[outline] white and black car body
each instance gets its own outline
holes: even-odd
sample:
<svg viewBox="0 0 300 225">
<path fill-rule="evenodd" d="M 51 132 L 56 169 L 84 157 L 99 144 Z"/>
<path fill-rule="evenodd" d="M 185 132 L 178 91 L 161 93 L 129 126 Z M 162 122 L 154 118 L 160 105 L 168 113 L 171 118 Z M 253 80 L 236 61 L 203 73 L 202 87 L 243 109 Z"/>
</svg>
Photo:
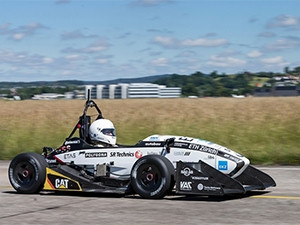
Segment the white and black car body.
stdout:
<svg viewBox="0 0 300 225">
<path fill-rule="evenodd" d="M 15 157 L 12 161 L 9 168 L 9 178 L 13 187 L 20 193 L 36 193 L 42 191 L 76 191 L 105 193 L 128 194 L 136 193 L 145 198 L 162 198 L 173 190 L 178 194 L 213 195 L 242 194 L 252 190 L 262 190 L 272 186 L 276 186 L 275 181 L 268 175 L 250 165 L 247 158 L 227 148 L 211 142 L 191 137 L 168 135 L 152 135 L 132 146 L 102 147 L 95 147 L 89 144 L 87 131 L 90 123 L 90 117 L 86 115 L 88 107 L 96 107 L 99 113 L 99 118 L 103 118 L 100 110 L 94 101 L 87 100 L 85 109 L 74 129 L 63 145 L 56 149 L 45 147 L 42 154 L 32 153 L 23 153 Z M 79 137 L 72 137 L 76 129 L 79 129 Z"/>
</svg>

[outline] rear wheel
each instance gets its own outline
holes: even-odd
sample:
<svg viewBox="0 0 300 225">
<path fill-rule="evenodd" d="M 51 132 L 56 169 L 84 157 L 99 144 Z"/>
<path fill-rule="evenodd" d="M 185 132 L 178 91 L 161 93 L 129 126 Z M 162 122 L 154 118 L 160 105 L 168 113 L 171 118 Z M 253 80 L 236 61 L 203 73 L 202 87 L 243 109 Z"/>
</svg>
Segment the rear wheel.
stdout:
<svg viewBox="0 0 300 225">
<path fill-rule="evenodd" d="M 131 173 L 131 184 L 135 192 L 139 194 L 142 198 L 155 199 L 162 198 L 172 190 L 174 183 L 174 176 L 175 172 L 174 168 L 172 164 L 168 159 L 163 156 L 159 155 L 148 155 L 143 157 L 136 161 L 136 162 L 133 166 Z"/>
<path fill-rule="evenodd" d="M 29 194 L 34 193 L 38 193 L 43 187 L 46 177 L 46 167 L 48 166 L 43 156 L 39 155 L 40 154 L 29 152 L 31 153 L 23 153 L 17 156 L 11 161 L 8 172 L 9 179 L 11 184 L 17 192 L 22 193 L 27 193 Z"/>
</svg>

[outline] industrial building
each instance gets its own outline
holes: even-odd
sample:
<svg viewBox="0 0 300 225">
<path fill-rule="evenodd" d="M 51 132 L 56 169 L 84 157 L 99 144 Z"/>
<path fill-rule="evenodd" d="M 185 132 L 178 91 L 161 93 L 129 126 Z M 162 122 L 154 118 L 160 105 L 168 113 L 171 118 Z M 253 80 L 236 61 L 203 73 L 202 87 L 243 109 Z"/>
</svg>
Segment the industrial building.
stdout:
<svg viewBox="0 0 300 225">
<path fill-rule="evenodd" d="M 131 84 L 119 83 L 121 84 L 101 85 L 86 85 L 85 88 L 86 98 L 89 89 L 90 91 L 92 99 L 117 99 L 138 98 L 177 98 L 181 96 L 181 87 L 166 87 L 165 85 L 161 85 L 149 83 L 129 83 Z"/>
</svg>

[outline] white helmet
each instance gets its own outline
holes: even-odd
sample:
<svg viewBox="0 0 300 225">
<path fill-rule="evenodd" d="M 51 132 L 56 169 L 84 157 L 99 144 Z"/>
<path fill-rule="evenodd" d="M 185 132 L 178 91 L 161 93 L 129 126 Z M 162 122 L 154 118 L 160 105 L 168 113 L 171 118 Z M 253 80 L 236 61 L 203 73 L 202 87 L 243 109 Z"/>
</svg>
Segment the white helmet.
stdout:
<svg viewBox="0 0 300 225">
<path fill-rule="evenodd" d="M 89 133 L 90 137 L 91 140 L 97 143 L 98 142 L 106 143 L 111 145 L 115 145 L 116 143 L 116 132 L 113 124 L 110 120 L 106 119 L 98 119 L 92 123 L 89 129 Z"/>
</svg>

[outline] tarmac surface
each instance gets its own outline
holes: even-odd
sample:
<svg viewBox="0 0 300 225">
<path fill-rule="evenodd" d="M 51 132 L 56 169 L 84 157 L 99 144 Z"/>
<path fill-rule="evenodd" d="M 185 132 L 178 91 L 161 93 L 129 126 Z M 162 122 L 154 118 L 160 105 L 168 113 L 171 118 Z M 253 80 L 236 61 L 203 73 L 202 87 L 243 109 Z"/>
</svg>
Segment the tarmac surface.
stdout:
<svg viewBox="0 0 300 225">
<path fill-rule="evenodd" d="M 280 167 L 257 167 L 273 177 L 278 186 L 270 188 L 265 191 L 250 192 L 249 194 L 235 197 L 190 197 L 182 195 L 176 195 L 168 196 L 161 200 L 145 200 L 136 195 L 125 196 L 119 196 L 92 194 L 80 194 L 68 193 L 58 194 L 46 192 L 32 195 L 18 194 L 15 191 L 10 185 L 7 173 L 9 161 L 0 161 L 0 224 L 4 225 L 37 224 L 41 225 L 48 224 L 71 224 L 75 225 L 80 224 L 171 224 L 284 224 L 300 224 L 300 167 L 292 167 L 288 166 Z"/>
</svg>

